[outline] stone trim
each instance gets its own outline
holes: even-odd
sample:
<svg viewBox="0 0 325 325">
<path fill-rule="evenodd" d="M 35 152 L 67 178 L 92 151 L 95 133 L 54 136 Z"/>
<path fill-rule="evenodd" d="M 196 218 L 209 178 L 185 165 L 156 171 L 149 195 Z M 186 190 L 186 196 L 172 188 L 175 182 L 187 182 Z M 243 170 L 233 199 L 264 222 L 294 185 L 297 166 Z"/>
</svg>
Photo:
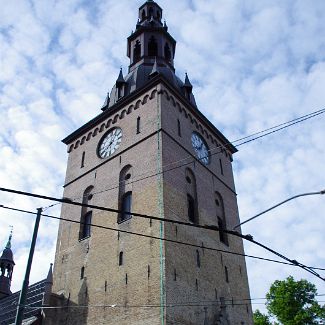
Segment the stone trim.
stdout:
<svg viewBox="0 0 325 325">
<path fill-rule="evenodd" d="M 125 116 L 130 114 L 144 105 L 150 100 L 154 99 L 157 94 L 157 89 L 152 89 L 149 93 L 145 94 L 142 98 L 137 100 L 134 104 L 129 105 L 127 108 L 123 108 L 121 111 L 110 117 L 104 122 L 100 126 L 96 126 L 93 130 L 89 131 L 88 134 L 83 136 L 68 146 L 67 152 L 70 153 L 75 149 L 81 146 L 92 138 L 105 131 L 118 122 L 116 121 L 123 119 Z"/>
</svg>

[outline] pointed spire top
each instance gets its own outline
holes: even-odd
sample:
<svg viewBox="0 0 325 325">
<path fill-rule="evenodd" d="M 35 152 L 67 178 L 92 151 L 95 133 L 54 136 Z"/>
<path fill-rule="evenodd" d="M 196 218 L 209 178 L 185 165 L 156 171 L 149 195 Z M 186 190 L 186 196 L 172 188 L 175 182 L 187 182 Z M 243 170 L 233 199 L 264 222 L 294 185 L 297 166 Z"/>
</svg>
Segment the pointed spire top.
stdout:
<svg viewBox="0 0 325 325">
<path fill-rule="evenodd" d="M 122 84 L 120 83 L 125 83 L 125 81 L 123 75 L 122 68 L 121 66 L 118 78 L 116 82 L 117 84 L 119 83 Z"/>
<path fill-rule="evenodd" d="M 184 87 L 190 90 L 191 92 L 193 87 L 188 77 L 188 75 L 189 74 L 185 73 L 185 78 Z"/>
<path fill-rule="evenodd" d="M 5 248 L 7 249 L 11 249 L 11 243 L 13 231 L 13 226 L 10 226 L 11 229 L 10 234 L 8 240 L 8 241 Z"/>
<path fill-rule="evenodd" d="M 152 77 L 160 73 L 159 70 L 157 62 L 157 57 L 155 57 L 155 61 L 153 67 L 153 68 L 149 76 Z"/>
<path fill-rule="evenodd" d="M 46 284 L 47 283 L 53 284 L 53 263 L 51 263 L 50 266 L 46 280 Z"/>
</svg>

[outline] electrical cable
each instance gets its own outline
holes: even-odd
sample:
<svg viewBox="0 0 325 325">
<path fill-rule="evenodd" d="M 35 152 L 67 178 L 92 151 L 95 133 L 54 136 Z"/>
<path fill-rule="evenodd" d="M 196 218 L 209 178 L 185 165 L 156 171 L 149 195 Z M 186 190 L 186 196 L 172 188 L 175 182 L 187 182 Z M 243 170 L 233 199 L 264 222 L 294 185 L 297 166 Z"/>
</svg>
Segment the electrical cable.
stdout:
<svg viewBox="0 0 325 325">
<path fill-rule="evenodd" d="M 246 144 L 264 137 L 268 135 L 272 134 L 289 127 L 300 123 L 314 117 L 325 113 L 325 109 L 321 109 L 294 119 L 290 121 L 282 123 L 272 127 L 256 132 L 252 134 L 236 140 L 230 142 L 229 144 L 235 145 L 234 143 L 250 138 L 250 137 L 264 133 L 268 131 L 272 131 L 267 133 L 249 140 L 239 143 L 236 147 Z M 141 177 L 132 181 L 127 182 L 126 184 L 133 184 L 133 183 L 163 174 L 170 171 L 195 163 L 195 161 L 199 161 L 204 158 L 196 158 L 191 161 L 169 169 L 165 170 L 163 169 L 169 166 L 174 165 L 185 160 L 192 158 L 194 156 L 190 155 L 177 161 L 172 162 L 162 166 L 162 171 L 155 173 L 149 175 L 144 177 Z M 218 149 L 220 150 L 209 155 L 212 156 L 220 153 L 225 149 L 222 149 L 226 146 L 218 145 L 218 146 L 207 151 L 211 152 Z M 121 182 L 118 182 L 118 185 L 102 190 L 92 193 L 94 194 L 98 194 L 109 191 L 115 189 L 119 187 Z M 60 203 L 56 203 L 44 209 L 47 209 L 56 205 Z M 139 176 L 147 174 L 148 172 L 137 175 Z M 74 200 L 83 198 L 82 197 L 78 197 L 73 199 Z"/>
<path fill-rule="evenodd" d="M 246 257 L 252 258 L 265 261 L 272 262 L 285 265 L 298 266 L 297 264 L 291 263 L 261 257 L 252 255 L 245 254 L 224 250 L 211 247 L 193 244 L 175 240 L 149 235 L 123 230 L 104 226 L 93 224 L 86 223 L 87 225 L 97 228 L 114 231 L 138 236 L 152 239 L 161 240 L 177 244 L 213 251 Z M 73 223 L 86 225 L 84 222 L 58 217 L 53 216 L 45 214 L 40 215 L 49 218 Z M 20 209 L 8 207 L 2 205 L 0 208 L 21 212 L 29 214 L 37 215 L 36 212 Z M 325 270 L 320 268 L 312 267 L 308 268 L 314 269 Z"/>
</svg>

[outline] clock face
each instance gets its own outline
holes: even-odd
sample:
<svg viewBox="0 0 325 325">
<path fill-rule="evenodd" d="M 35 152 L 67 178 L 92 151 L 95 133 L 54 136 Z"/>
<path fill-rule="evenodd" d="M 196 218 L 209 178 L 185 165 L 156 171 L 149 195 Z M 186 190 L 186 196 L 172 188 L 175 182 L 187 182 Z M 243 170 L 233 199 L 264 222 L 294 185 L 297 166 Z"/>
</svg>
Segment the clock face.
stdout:
<svg viewBox="0 0 325 325">
<path fill-rule="evenodd" d="M 101 158 L 106 158 L 112 155 L 119 147 L 121 142 L 122 136 L 122 130 L 119 128 L 115 128 L 104 135 L 103 137 L 100 141 L 98 147 L 98 156 Z"/>
<path fill-rule="evenodd" d="M 195 151 L 198 158 L 203 164 L 208 165 L 210 161 L 209 150 L 209 149 L 205 141 L 204 140 L 198 133 L 194 132 L 193 132 L 191 137 L 192 145 Z"/>
</svg>

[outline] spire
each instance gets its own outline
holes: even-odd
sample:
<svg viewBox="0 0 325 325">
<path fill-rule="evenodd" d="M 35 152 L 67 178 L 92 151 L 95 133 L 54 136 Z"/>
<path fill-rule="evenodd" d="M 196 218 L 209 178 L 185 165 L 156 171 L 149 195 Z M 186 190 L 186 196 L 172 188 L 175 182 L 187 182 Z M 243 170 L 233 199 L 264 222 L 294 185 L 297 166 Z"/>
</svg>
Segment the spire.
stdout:
<svg viewBox="0 0 325 325">
<path fill-rule="evenodd" d="M 193 87 L 188 77 L 188 75 L 189 74 L 185 73 L 185 78 L 184 87 L 190 90 L 191 92 L 193 88 Z"/>
<path fill-rule="evenodd" d="M 125 81 L 123 75 L 122 68 L 120 68 L 120 70 L 118 78 L 116 81 L 116 83 L 117 85 L 121 85 L 125 83 Z"/>
<path fill-rule="evenodd" d="M 53 284 L 53 263 L 51 263 L 50 266 L 46 280 L 46 283 Z"/>
<path fill-rule="evenodd" d="M 104 103 L 101 109 L 102 109 L 102 111 L 106 110 L 108 108 L 110 100 L 110 97 L 109 92 L 108 92 Z"/>
<path fill-rule="evenodd" d="M 7 249 L 11 249 L 11 243 L 13 231 L 13 227 L 11 225 L 11 229 L 8 241 L 5 248 Z"/>
</svg>

